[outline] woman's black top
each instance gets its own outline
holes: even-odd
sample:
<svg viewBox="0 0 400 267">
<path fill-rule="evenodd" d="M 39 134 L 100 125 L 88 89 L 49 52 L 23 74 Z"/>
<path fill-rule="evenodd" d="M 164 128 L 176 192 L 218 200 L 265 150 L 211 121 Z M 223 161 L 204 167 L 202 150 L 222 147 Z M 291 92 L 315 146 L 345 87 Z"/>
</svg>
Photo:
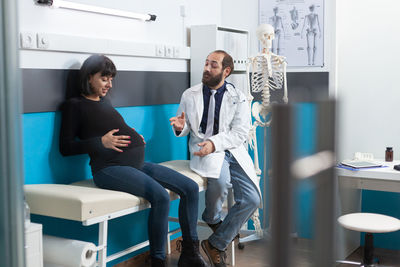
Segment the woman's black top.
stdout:
<svg viewBox="0 0 400 267">
<path fill-rule="evenodd" d="M 100 101 L 93 101 L 81 96 L 67 100 L 62 107 L 62 120 L 60 134 L 60 151 L 62 155 L 89 154 L 92 173 L 109 166 L 131 166 L 137 168 L 141 168 L 144 158 L 144 143 L 140 135 L 133 129 L 126 124 L 122 116 L 113 108 L 108 100 L 102 98 Z M 126 147 L 118 147 L 124 152 L 118 152 L 114 150 L 106 148 L 102 145 L 101 137 L 113 129 L 120 129 L 113 135 L 129 135 L 131 143 Z"/>
</svg>

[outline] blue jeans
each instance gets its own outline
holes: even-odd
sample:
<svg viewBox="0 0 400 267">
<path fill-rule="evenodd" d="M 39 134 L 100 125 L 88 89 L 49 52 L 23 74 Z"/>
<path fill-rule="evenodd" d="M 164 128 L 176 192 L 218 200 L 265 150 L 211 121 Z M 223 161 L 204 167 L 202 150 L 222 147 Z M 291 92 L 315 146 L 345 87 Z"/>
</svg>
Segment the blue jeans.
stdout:
<svg viewBox="0 0 400 267">
<path fill-rule="evenodd" d="M 100 170 L 94 174 L 94 181 L 97 186 L 101 188 L 126 192 L 143 198 L 147 200 L 151 203 L 151 207 L 148 222 L 148 232 L 150 247 L 150 255 L 156 258 L 165 259 L 168 228 L 168 219 L 170 198 L 165 188 L 169 189 L 180 196 L 179 213 L 179 222 L 181 227 L 183 240 L 198 240 L 196 228 L 197 224 L 198 204 L 199 191 L 197 183 L 185 176 L 169 168 L 153 163 L 145 162 L 142 168 L 138 169 L 128 166 L 111 166 Z"/>
<path fill-rule="evenodd" d="M 233 187 L 234 198 L 235 204 L 229 210 L 221 225 L 217 229 L 208 239 L 212 246 L 220 250 L 225 250 L 229 244 L 239 232 L 243 224 L 248 220 L 258 207 L 261 201 L 259 193 L 256 187 L 230 152 L 226 151 L 221 173 L 219 178 L 208 178 L 207 183 L 207 188 L 205 196 L 206 207 L 202 215 L 202 219 L 209 224 L 215 224 L 222 220 L 222 205 L 228 193 L 228 188 Z"/>
</svg>

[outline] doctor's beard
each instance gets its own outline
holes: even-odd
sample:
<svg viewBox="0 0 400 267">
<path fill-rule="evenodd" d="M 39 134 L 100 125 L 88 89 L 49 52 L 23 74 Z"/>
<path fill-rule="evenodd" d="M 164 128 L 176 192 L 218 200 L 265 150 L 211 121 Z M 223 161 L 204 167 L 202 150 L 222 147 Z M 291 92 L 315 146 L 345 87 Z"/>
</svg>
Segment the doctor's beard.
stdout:
<svg viewBox="0 0 400 267">
<path fill-rule="evenodd" d="M 216 86 L 222 81 L 223 73 L 222 71 L 218 74 L 214 76 L 213 76 L 207 71 L 205 71 L 203 72 L 202 83 L 209 87 L 214 87 Z"/>
</svg>

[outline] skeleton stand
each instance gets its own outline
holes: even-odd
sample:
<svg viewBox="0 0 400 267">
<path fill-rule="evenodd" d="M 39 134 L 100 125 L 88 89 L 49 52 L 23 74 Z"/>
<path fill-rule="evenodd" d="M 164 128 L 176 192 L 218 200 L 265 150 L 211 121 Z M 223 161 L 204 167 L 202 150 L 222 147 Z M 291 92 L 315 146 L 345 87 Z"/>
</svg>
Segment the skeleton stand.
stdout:
<svg viewBox="0 0 400 267">
<path fill-rule="evenodd" d="M 272 25 L 264 24 L 257 29 L 257 34 L 263 45 L 263 52 L 254 57 L 250 58 L 247 67 L 248 91 L 248 101 L 255 121 L 252 125 L 249 135 L 249 141 L 250 147 L 254 152 L 254 162 L 256 173 L 260 178 L 261 170 L 259 167 L 258 150 L 257 145 L 256 130 L 258 126 L 264 127 L 264 140 L 266 140 L 267 131 L 266 127 L 270 127 L 271 117 L 268 118 L 271 108 L 270 99 L 270 91 L 284 88 L 283 102 L 288 103 L 287 93 L 286 72 L 286 65 L 285 57 L 274 54 L 270 52 L 271 42 L 274 37 L 274 31 Z M 262 230 L 266 228 L 266 212 L 264 212 L 263 219 L 263 227 L 261 227 L 258 210 L 251 216 L 255 227 L 255 231 L 251 230 L 242 230 L 241 233 L 250 235 L 239 239 L 239 248 L 243 248 L 243 243 L 260 239 L 264 236 L 268 236 L 268 230 Z M 267 155 L 266 149 L 264 149 L 264 162 L 263 166 L 264 172 L 264 197 L 266 194 L 266 172 L 267 166 L 266 161 Z M 261 92 L 262 99 L 262 103 L 256 102 L 252 103 L 253 97 L 251 93 Z M 250 72 L 252 77 L 250 84 Z"/>
</svg>

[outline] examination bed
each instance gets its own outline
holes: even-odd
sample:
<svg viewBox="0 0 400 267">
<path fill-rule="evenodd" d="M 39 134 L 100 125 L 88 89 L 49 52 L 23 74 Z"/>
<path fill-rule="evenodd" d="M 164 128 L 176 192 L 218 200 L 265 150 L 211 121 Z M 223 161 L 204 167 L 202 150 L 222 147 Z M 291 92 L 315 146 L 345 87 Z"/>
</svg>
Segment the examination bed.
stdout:
<svg viewBox="0 0 400 267">
<path fill-rule="evenodd" d="M 112 219 L 130 214 L 150 207 L 150 204 L 142 198 L 127 193 L 97 188 L 94 184 L 93 180 L 89 179 L 70 184 L 33 184 L 24 186 L 25 196 L 30 208 L 30 213 L 83 222 L 81 223 L 86 226 L 99 224 L 99 230 L 97 250 L 98 250 L 98 257 L 97 266 L 105 267 L 106 263 L 147 246 L 150 242 L 146 241 L 138 244 L 107 257 L 107 241 L 108 221 Z M 160 163 L 160 164 L 175 170 L 192 179 L 199 185 L 199 191 L 203 191 L 206 186 L 206 179 L 202 177 L 190 170 L 188 160 L 176 160 Z M 170 192 L 171 201 L 179 197 L 174 193 Z M 179 231 L 179 229 L 169 233 L 168 240 L 172 234 Z M 170 242 L 168 242 L 168 253 L 171 252 Z M 177 221 L 177 218 L 170 218 L 171 221 Z"/>
</svg>

